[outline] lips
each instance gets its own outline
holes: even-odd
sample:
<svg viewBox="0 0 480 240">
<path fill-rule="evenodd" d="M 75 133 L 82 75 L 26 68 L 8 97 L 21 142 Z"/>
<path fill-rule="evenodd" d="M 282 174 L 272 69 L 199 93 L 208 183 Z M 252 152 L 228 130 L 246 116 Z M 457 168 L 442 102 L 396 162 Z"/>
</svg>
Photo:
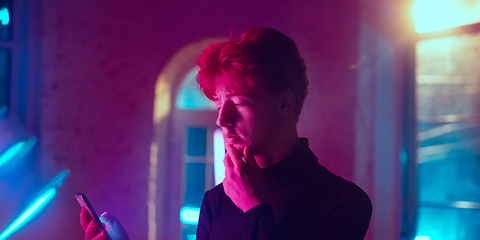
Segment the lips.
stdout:
<svg viewBox="0 0 480 240">
<path fill-rule="evenodd" d="M 230 142 L 234 141 L 240 138 L 241 137 L 236 134 L 226 133 L 228 134 L 224 134 L 224 140 Z"/>
</svg>

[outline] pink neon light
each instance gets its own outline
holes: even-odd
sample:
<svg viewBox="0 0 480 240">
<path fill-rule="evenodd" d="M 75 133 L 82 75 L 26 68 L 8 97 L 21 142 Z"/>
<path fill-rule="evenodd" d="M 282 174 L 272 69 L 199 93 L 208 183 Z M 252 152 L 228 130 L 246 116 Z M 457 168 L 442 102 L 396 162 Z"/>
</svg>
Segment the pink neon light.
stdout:
<svg viewBox="0 0 480 240">
<path fill-rule="evenodd" d="M 215 181 L 215 185 L 217 185 L 222 182 L 225 177 L 225 168 L 223 162 L 223 160 L 225 156 L 225 150 L 224 141 L 221 129 L 216 129 L 214 132 L 214 167 Z"/>
</svg>

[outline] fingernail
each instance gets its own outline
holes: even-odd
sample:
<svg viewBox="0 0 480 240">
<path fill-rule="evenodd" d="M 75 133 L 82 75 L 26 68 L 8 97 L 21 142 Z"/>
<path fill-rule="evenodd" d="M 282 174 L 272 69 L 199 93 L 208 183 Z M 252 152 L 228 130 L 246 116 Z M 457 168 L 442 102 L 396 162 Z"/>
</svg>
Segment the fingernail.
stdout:
<svg viewBox="0 0 480 240">
<path fill-rule="evenodd" d="M 100 219 L 102 223 L 104 223 L 108 222 L 108 218 L 104 216 L 100 216 L 99 219 Z"/>
</svg>

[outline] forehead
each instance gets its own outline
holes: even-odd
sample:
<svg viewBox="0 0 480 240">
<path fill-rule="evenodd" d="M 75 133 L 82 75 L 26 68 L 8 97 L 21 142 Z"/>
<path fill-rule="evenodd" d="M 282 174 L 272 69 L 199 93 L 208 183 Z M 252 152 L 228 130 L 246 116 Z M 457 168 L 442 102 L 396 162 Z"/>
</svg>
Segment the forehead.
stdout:
<svg viewBox="0 0 480 240">
<path fill-rule="evenodd" d="M 228 95 L 226 94 L 233 95 L 252 95 L 258 93 L 262 90 L 260 86 L 253 81 L 250 77 L 226 76 L 220 76 L 215 78 L 214 87 L 215 85 L 214 92 L 214 97 L 220 95 Z"/>
</svg>

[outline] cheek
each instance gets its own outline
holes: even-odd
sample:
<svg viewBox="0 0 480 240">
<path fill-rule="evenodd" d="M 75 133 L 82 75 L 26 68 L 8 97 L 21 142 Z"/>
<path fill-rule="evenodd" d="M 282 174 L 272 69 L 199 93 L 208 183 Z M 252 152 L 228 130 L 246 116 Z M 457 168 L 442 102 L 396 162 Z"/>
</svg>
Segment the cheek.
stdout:
<svg viewBox="0 0 480 240">
<path fill-rule="evenodd" d="M 269 108 L 247 108 L 239 110 L 238 120 L 237 122 L 239 128 L 243 130 L 249 135 L 254 138 L 264 138 L 264 135 L 268 135 L 275 127 L 271 125 L 274 124 L 275 118 L 276 117 Z"/>
<path fill-rule="evenodd" d="M 263 139 L 269 136 L 274 128 L 272 125 L 272 120 L 271 116 L 267 115 L 264 113 L 260 113 L 251 117 L 249 123 L 249 129 L 251 130 L 251 134 L 256 138 L 260 138 Z"/>
</svg>

